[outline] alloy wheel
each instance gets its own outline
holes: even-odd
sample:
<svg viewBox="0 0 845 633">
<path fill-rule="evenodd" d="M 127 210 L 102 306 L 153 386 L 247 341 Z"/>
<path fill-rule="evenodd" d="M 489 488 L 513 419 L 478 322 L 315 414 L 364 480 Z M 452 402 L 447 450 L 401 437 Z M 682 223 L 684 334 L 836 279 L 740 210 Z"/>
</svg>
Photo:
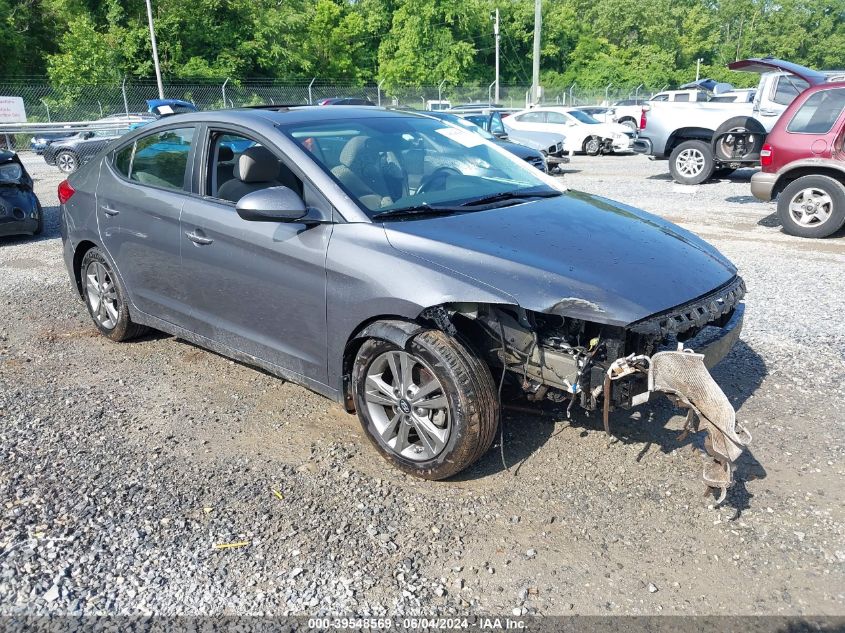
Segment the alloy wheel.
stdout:
<svg viewBox="0 0 845 633">
<path fill-rule="evenodd" d="M 85 272 L 86 284 L 86 297 L 92 315 L 99 325 L 105 329 L 110 330 L 116 326 L 119 318 L 119 307 L 117 291 L 108 269 L 100 261 L 92 261 L 87 267 Z"/>
<path fill-rule="evenodd" d="M 703 171 L 706 162 L 704 155 L 699 149 L 693 148 L 688 148 L 681 151 L 677 156 L 676 165 L 679 173 L 686 177 L 691 178 L 697 176 Z"/>
<path fill-rule="evenodd" d="M 830 219 L 833 209 L 833 201 L 830 195 L 819 188 L 812 187 L 801 190 L 794 195 L 789 204 L 789 212 L 791 217 L 796 224 L 807 227 L 815 227 L 823 224 Z"/>
<path fill-rule="evenodd" d="M 373 361 L 367 371 L 365 386 L 365 401 L 377 435 L 385 446 L 398 455 L 413 461 L 424 461 L 432 459 L 442 452 L 448 442 L 451 431 L 451 419 L 447 397 L 443 386 L 429 367 L 419 359 L 404 351 L 392 350 L 382 354 Z"/>
<path fill-rule="evenodd" d="M 71 173 L 75 171 L 77 162 L 75 156 L 66 152 L 58 154 L 57 160 L 57 164 L 60 170 L 65 173 Z"/>
</svg>

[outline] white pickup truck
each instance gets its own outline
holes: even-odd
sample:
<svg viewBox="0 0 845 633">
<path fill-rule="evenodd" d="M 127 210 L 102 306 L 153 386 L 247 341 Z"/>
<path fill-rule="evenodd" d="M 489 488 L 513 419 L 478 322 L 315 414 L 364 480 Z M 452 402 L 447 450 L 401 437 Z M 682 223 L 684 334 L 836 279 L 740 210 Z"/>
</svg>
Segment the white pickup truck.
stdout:
<svg viewBox="0 0 845 633">
<path fill-rule="evenodd" d="M 668 159 L 670 172 L 675 181 L 682 184 L 699 184 L 713 177 L 723 177 L 739 167 L 758 165 L 762 146 L 766 135 L 789 104 L 809 86 L 823 83 L 829 79 L 828 75 L 793 63 L 771 58 L 752 58 L 731 63 L 727 66 L 732 70 L 762 73 L 753 102 L 658 102 L 651 101 L 643 107 L 637 138 L 634 142 L 633 150 L 656 159 Z"/>
</svg>

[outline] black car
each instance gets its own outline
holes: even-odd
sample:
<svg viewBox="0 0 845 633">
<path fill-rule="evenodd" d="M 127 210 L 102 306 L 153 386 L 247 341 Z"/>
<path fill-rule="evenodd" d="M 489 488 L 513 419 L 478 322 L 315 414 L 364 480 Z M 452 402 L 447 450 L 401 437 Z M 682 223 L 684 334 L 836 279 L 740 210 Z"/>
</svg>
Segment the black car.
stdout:
<svg viewBox="0 0 845 633">
<path fill-rule="evenodd" d="M 75 135 L 76 131 L 59 131 L 57 132 L 43 132 L 35 134 L 36 135 L 31 138 L 30 147 L 37 155 L 41 155 L 49 144 L 56 141 L 68 138 Z"/>
<path fill-rule="evenodd" d="M 5 150 L 0 150 L 0 236 L 21 235 L 39 235 L 43 230 L 43 212 L 38 199 L 34 193 L 32 180 L 16 153 Z"/>
<path fill-rule="evenodd" d="M 333 98 L 326 98 L 318 102 L 318 105 L 325 106 L 329 105 L 360 106 L 375 106 L 376 104 L 366 98 L 350 97 L 335 97 Z"/>
<path fill-rule="evenodd" d="M 68 174 L 73 173 L 112 141 L 120 137 L 126 130 L 105 129 L 80 132 L 70 137 L 52 142 L 45 147 L 43 154 L 45 162 L 49 165 L 55 165 L 63 172 Z"/>
<path fill-rule="evenodd" d="M 543 172 L 547 171 L 546 161 L 542 153 L 532 148 L 497 137 L 486 130 L 480 127 L 473 122 L 455 114 L 439 111 L 429 111 L 424 114 L 430 117 L 435 118 L 460 126 L 469 130 L 496 144 L 511 153 L 522 159 Z"/>
</svg>

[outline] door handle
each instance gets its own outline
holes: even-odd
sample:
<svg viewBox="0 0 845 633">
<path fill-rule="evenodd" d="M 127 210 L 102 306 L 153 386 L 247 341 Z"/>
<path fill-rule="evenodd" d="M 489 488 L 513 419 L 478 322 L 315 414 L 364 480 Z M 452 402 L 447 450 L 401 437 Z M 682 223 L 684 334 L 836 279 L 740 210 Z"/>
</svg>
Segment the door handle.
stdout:
<svg viewBox="0 0 845 633">
<path fill-rule="evenodd" d="M 101 208 L 106 215 L 111 216 L 115 216 L 119 214 L 119 210 L 114 209 L 101 204 Z"/>
<path fill-rule="evenodd" d="M 193 232 L 185 232 L 186 237 L 196 244 L 203 245 L 207 245 L 212 243 L 213 239 L 199 235 Z"/>
</svg>

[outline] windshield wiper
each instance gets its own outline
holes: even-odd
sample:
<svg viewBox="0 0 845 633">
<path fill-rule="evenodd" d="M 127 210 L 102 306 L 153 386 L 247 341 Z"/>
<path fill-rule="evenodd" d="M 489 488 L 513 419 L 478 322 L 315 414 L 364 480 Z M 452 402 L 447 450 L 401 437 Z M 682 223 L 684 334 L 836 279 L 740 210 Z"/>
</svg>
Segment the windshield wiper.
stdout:
<svg viewBox="0 0 845 633">
<path fill-rule="evenodd" d="M 563 193 L 552 189 L 532 192 L 525 190 L 518 190 L 501 192 L 478 198 L 462 203 L 461 207 L 467 207 L 476 206 L 511 200 L 521 200 L 533 198 L 546 198 L 557 197 Z"/>
<path fill-rule="evenodd" d="M 446 207 L 434 206 L 425 203 L 417 205 L 386 210 L 377 213 L 372 216 L 372 220 L 420 216 L 438 216 L 466 212 L 466 209 L 455 207 Z"/>
</svg>

